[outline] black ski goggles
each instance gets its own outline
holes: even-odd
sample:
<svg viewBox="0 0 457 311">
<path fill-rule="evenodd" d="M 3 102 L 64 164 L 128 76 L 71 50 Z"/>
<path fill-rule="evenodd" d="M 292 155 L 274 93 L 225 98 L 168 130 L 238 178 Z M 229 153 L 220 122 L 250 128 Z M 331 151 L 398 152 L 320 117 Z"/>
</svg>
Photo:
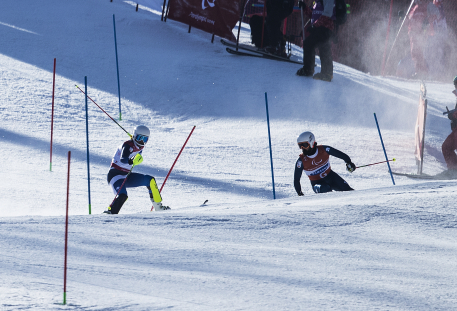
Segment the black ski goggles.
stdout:
<svg viewBox="0 0 457 311">
<path fill-rule="evenodd" d="M 146 144 L 148 140 L 148 136 L 146 136 L 138 134 L 138 135 L 135 136 L 135 141 L 139 142 L 143 142 L 143 144 Z"/>
<path fill-rule="evenodd" d="M 312 146 L 308 143 L 310 142 L 300 142 L 302 143 L 298 143 L 299 148 L 302 149 L 302 148 L 307 149 L 311 147 Z"/>
</svg>

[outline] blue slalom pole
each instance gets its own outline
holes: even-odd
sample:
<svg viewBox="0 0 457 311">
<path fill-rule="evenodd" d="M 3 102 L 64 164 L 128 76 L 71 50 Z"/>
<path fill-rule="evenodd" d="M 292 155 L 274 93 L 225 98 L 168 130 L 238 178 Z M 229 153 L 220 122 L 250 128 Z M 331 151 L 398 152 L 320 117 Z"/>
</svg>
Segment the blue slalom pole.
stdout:
<svg viewBox="0 0 457 311">
<path fill-rule="evenodd" d="M 268 132 L 269 142 L 270 155 L 271 169 L 272 180 L 273 190 L 273 197 L 275 200 L 275 191 L 274 172 L 273 167 L 272 150 L 271 137 L 270 133 L 269 114 L 268 107 L 267 92 L 265 92 L 266 111 L 267 117 Z"/>
<path fill-rule="evenodd" d="M 117 44 L 116 33 L 115 20 L 115 16 L 113 13 L 113 24 L 114 32 L 115 50 L 116 60 L 117 72 L 118 88 L 119 106 L 119 120 L 122 120 L 121 109 L 121 105 L 120 86 L 119 72 L 118 61 Z"/>
<path fill-rule="evenodd" d="M 377 127 L 381 142 L 382 146 L 387 162 L 388 167 L 391 177 L 393 184 L 394 186 L 395 184 L 395 183 L 391 169 L 387 155 L 385 147 L 383 141 L 380 129 L 376 115 L 376 113 L 374 113 L 374 117 L 376 122 Z"/>
<path fill-rule="evenodd" d="M 89 216 L 91 213 L 91 204 L 90 185 L 90 169 L 89 150 L 89 142 L 88 123 L 88 105 L 87 86 L 87 76 L 85 76 L 85 95 L 86 93 L 85 100 L 86 120 L 86 133 L 87 153 L 87 166 L 88 186 L 88 190 L 89 210 Z"/>
</svg>

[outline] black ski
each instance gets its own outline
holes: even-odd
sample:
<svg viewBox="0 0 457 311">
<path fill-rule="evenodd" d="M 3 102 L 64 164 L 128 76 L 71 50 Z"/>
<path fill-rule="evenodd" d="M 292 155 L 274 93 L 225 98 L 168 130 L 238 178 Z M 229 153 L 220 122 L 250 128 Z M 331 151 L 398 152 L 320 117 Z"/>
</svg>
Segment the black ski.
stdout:
<svg viewBox="0 0 457 311">
<path fill-rule="evenodd" d="M 238 45 L 238 49 L 243 51 L 238 51 L 235 50 L 236 46 L 236 44 L 221 39 L 221 43 L 224 45 L 228 46 L 228 48 L 226 48 L 227 52 L 237 55 L 250 56 L 262 58 L 265 58 L 293 63 L 303 65 L 303 63 L 289 58 L 283 57 L 266 52 L 262 50 L 257 49 L 256 47 L 240 44 Z M 248 51 L 246 52 L 242 52 L 244 51 Z"/>
<path fill-rule="evenodd" d="M 274 55 L 266 53 L 258 53 L 258 54 L 240 51 L 237 51 L 228 47 L 225 50 L 231 54 L 244 56 L 248 56 L 260 58 L 275 60 L 280 61 L 288 62 L 302 65 L 302 63 L 291 60 L 286 58 L 274 56 Z"/>
</svg>

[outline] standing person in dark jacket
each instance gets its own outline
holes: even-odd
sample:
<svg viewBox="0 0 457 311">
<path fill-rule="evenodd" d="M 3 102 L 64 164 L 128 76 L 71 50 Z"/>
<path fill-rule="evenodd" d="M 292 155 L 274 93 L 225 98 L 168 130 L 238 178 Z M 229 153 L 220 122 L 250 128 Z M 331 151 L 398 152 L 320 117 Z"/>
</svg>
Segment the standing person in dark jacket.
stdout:
<svg viewBox="0 0 457 311">
<path fill-rule="evenodd" d="M 280 29 L 281 25 L 285 18 L 289 16 L 293 11 L 294 4 L 294 0 L 266 0 L 266 6 L 267 16 L 265 21 L 266 33 L 268 37 L 269 46 L 266 47 L 266 51 L 273 54 L 283 57 L 287 57 L 285 49 L 286 42 Z"/>
<path fill-rule="evenodd" d="M 329 155 L 337 157 L 345 161 L 346 163 L 347 170 L 352 173 L 356 168 L 348 155 L 336 149 L 329 146 L 317 145 L 313 133 L 309 132 L 303 132 L 297 139 L 298 146 L 303 151 L 296 163 L 294 177 L 294 186 L 296 191 L 299 196 L 303 195 L 301 188 L 300 179 L 304 170 L 310 180 L 314 193 L 324 193 L 332 191 L 347 191 L 354 190 L 349 186 L 347 182 L 331 169 L 329 159 Z"/>
<path fill-rule="evenodd" d="M 448 113 L 448 117 L 451 121 L 451 129 L 452 131 L 445 140 L 442 145 L 442 151 L 445 161 L 447 165 L 449 175 L 457 177 L 457 156 L 455 152 L 457 148 L 457 101 L 455 108 Z M 455 89 L 453 92 L 457 98 L 457 75 L 454 79 L 454 83 Z"/>
<path fill-rule="evenodd" d="M 300 2 L 300 6 L 304 6 L 304 14 L 311 19 L 311 26 L 308 30 L 310 34 L 305 39 L 303 43 L 304 62 L 303 67 L 297 71 L 297 75 L 302 76 L 313 76 L 314 79 L 330 82 L 333 78 L 333 60 L 331 48 L 331 40 L 334 28 L 334 21 L 336 20 L 335 9 L 335 0 L 315 0 L 312 9 Z M 315 55 L 315 49 L 318 48 L 321 62 L 321 72 L 314 75 Z"/>
</svg>

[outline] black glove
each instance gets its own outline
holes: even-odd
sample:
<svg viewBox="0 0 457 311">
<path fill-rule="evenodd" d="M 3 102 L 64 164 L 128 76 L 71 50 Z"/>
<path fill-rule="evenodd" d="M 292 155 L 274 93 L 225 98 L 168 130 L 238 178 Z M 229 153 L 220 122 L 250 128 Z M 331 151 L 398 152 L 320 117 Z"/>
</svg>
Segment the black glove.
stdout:
<svg viewBox="0 0 457 311">
<path fill-rule="evenodd" d="M 306 3 L 305 5 L 304 1 L 300 1 L 302 0 L 298 1 L 298 4 L 299 8 L 305 8 L 306 7 Z"/>
<path fill-rule="evenodd" d="M 302 191 L 300 191 L 299 193 L 298 191 L 298 196 L 303 196 L 304 195 Z"/>
<path fill-rule="evenodd" d="M 129 157 L 128 163 L 129 165 L 133 165 L 134 156 L 130 158 Z"/>
<path fill-rule="evenodd" d="M 355 164 L 351 162 L 347 162 L 346 164 L 347 172 L 348 170 L 351 174 L 354 170 L 355 172 L 356 167 Z"/>
</svg>

